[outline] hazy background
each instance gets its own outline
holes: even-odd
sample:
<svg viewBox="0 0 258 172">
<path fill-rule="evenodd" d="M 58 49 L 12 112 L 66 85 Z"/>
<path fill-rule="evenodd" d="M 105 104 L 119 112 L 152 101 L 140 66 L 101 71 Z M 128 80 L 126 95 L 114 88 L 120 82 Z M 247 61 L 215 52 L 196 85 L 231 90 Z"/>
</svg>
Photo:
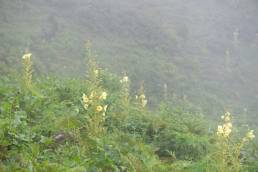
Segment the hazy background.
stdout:
<svg viewBox="0 0 258 172">
<path fill-rule="evenodd" d="M 249 124 L 257 116 L 258 110 L 258 0 L 252 0 L 110 0 L 0 0 L 0 71 L 3 75 L 15 69 L 21 62 L 21 57 L 27 47 L 33 54 L 33 60 L 36 67 L 35 71 L 58 76 L 79 77 L 84 76 L 86 69 L 84 61 L 85 47 L 85 42 L 90 39 L 98 55 L 97 59 L 101 66 L 121 76 L 123 72 L 127 72 L 132 82 L 132 92 L 138 89 L 140 82 L 144 80 L 148 98 L 151 106 L 157 105 L 160 101 L 164 100 L 164 85 L 167 85 L 167 99 L 173 107 L 181 103 L 192 110 L 197 110 L 212 117 L 216 117 L 226 110 L 233 112 L 242 119 L 248 116 Z"/>
</svg>

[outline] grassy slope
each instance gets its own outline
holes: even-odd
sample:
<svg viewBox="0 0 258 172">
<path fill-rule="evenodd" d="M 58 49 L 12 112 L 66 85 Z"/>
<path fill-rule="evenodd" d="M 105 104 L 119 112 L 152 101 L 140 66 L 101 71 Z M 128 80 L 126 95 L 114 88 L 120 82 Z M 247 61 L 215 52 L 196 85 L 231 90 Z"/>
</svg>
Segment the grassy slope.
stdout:
<svg viewBox="0 0 258 172">
<path fill-rule="evenodd" d="M 246 129 L 241 129 L 234 125 L 232 135 L 228 138 L 216 137 L 215 130 L 211 125 L 217 125 L 217 122 L 208 122 L 201 114 L 185 111 L 174 107 L 170 107 L 163 103 L 155 111 L 151 111 L 141 105 L 140 101 L 126 91 L 127 83 L 120 84 L 118 77 L 100 69 L 98 76 L 79 79 L 68 79 L 46 78 L 33 75 L 32 87 L 25 86 L 24 80 L 19 79 L 19 75 L 0 78 L 0 165 L 0 171 L 6 172 L 10 171 L 19 172 L 27 171 L 52 172 L 92 171 L 115 171 L 163 172 L 172 171 L 185 172 L 214 171 L 235 172 L 234 168 L 239 168 L 233 162 L 240 166 L 242 171 L 252 171 L 257 168 L 257 141 L 248 143 L 240 163 L 240 156 L 236 151 L 239 145 L 237 142 L 242 138 Z M 98 105 L 108 105 L 104 116 L 102 111 L 95 110 Z M 82 93 L 87 94 L 90 101 L 82 102 Z M 107 99 L 100 98 L 104 90 L 108 93 Z M 90 73 L 94 73 L 95 69 L 92 65 Z M 83 107 L 88 102 L 87 110 Z"/>
</svg>

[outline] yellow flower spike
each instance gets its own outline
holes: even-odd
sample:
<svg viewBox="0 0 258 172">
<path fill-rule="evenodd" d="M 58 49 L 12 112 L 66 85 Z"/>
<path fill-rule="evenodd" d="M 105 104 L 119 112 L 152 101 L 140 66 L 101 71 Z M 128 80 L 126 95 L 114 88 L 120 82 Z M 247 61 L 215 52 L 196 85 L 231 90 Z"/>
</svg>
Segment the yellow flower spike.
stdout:
<svg viewBox="0 0 258 172">
<path fill-rule="evenodd" d="M 228 112 L 227 111 L 223 117 L 225 118 L 223 118 L 225 122 L 229 122 L 231 119 L 231 114 Z"/>
<path fill-rule="evenodd" d="M 32 66 L 31 58 L 32 54 L 30 53 L 26 53 L 22 56 L 24 68 L 23 76 L 24 74 L 23 78 L 24 76 L 24 83 L 26 87 L 27 88 L 31 88 L 32 86 L 32 71 L 33 73 Z"/>
<path fill-rule="evenodd" d="M 217 135 L 220 136 L 225 137 L 229 137 L 230 133 L 231 135 L 232 129 L 232 123 L 230 122 L 231 120 L 231 114 L 228 112 L 226 112 L 225 115 L 224 115 L 220 117 L 224 120 L 224 124 L 223 125 L 219 125 L 217 129 Z"/>
<path fill-rule="evenodd" d="M 98 105 L 96 109 L 97 112 L 101 112 L 103 110 L 102 106 Z"/>
<path fill-rule="evenodd" d="M 226 112 L 225 115 L 226 116 L 231 116 L 230 112 Z"/>
<path fill-rule="evenodd" d="M 128 76 L 125 75 L 120 81 L 120 83 L 125 83 L 129 82 L 129 80 Z"/>
<path fill-rule="evenodd" d="M 141 94 L 139 98 L 141 99 L 145 99 L 146 98 L 144 94 Z"/>
<path fill-rule="evenodd" d="M 129 81 L 129 78 L 126 76 L 123 77 L 123 82 L 125 82 L 125 83 Z"/>
<path fill-rule="evenodd" d="M 23 55 L 22 58 L 22 59 L 26 60 L 31 58 L 32 54 L 31 53 L 27 53 Z"/>
</svg>

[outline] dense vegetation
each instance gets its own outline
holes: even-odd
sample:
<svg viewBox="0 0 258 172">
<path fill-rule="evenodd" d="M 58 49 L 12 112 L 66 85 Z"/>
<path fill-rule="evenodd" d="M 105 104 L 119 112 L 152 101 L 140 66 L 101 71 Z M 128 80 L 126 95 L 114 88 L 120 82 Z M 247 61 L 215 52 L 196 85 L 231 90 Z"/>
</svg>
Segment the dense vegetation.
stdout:
<svg viewBox="0 0 258 172">
<path fill-rule="evenodd" d="M 91 40 L 99 55 L 97 59 L 103 68 L 107 68 L 118 75 L 126 71 L 130 78 L 134 81 L 131 85 L 135 92 L 143 79 L 145 83 L 146 90 L 149 95 L 149 105 L 153 106 L 158 105 L 163 98 L 164 87 L 167 86 L 167 90 L 169 102 L 179 102 L 186 101 L 191 104 L 195 111 L 200 111 L 216 120 L 225 111 L 231 110 L 240 121 L 247 120 L 249 124 L 257 125 L 254 115 L 258 113 L 257 105 L 258 101 L 257 96 L 258 89 L 257 71 L 258 39 L 256 35 L 258 31 L 258 6 L 256 0 L 227 0 L 223 1 L 213 0 L 184 1 L 180 0 L 139 0 L 103 0 L 99 1 L 89 0 L 10 0 L 0 0 L 0 71 L 16 68 L 19 64 L 19 58 L 27 47 L 34 56 L 35 72 L 54 73 L 59 76 L 83 76 L 86 67 L 81 62 L 84 57 L 84 44 L 86 40 Z M 244 119 L 243 113 L 250 118 Z"/>
<path fill-rule="evenodd" d="M 94 55 L 88 47 L 87 52 L 87 60 L 88 70 L 86 78 L 68 79 L 63 79 L 44 76 L 33 76 L 33 71 L 31 54 L 25 54 L 22 59 L 23 63 L 23 74 L 10 74 L 6 76 L 1 76 L 0 85 L 0 171 L 28 172 L 87 172 L 107 171 L 130 172 L 166 172 L 170 171 L 223 172 L 257 171 L 258 165 L 257 139 L 254 140 L 254 132 L 246 128 L 242 129 L 234 124 L 233 116 L 228 112 L 222 116 L 222 124 L 216 129 L 217 123 L 210 122 L 200 114 L 190 111 L 186 108 L 169 106 L 164 102 L 155 110 L 148 110 L 148 98 L 142 85 L 136 95 L 130 94 L 130 86 L 132 82 L 125 73 L 121 78 L 98 67 L 94 59 Z"/>
<path fill-rule="evenodd" d="M 258 105 L 258 57 L 258 19 L 258 0 L 158 0 L 100 0 L 0 0 L 0 172 L 154 172 L 258 172 L 258 140 L 255 136 L 258 132 Z M 93 41 L 94 50 L 90 47 Z"/>
</svg>

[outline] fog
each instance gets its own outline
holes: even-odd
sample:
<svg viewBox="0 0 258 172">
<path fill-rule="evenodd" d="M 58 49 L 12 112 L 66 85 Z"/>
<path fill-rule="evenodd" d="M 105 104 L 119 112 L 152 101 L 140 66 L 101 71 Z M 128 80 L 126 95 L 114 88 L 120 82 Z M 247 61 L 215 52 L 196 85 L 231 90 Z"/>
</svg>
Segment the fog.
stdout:
<svg viewBox="0 0 258 172">
<path fill-rule="evenodd" d="M 0 0 L 0 172 L 175 172 L 258 172 L 258 18 L 258 0 Z"/>
<path fill-rule="evenodd" d="M 90 40 L 97 55 L 97 60 L 103 68 L 120 75 L 126 71 L 132 81 L 132 91 L 136 90 L 143 80 L 147 94 L 150 98 L 150 105 L 154 106 L 164 99 L 164 91 L 166 91 L 167 97 L 172 106 L 180 102 L 191 103 L 195 110 L 217 117 L 222 112 L 229 110 L 238 114 L 240 119 L 245 118 L 240 114 L 247 113 L 250 118 L 257 117 L 258 91 L 258 2 L 253 0 L 124 0 L 35 0 L 0 0 L 0 60 L 2 73 L 13 67 L 17 66 L 21 55 L 26 48 L 33 53 L 35 60 L 36 72 L 61 76 L 78 77 L 83 76 L 86 67 L 84 63 L 85 49 L 85 42 Z M 11 67 L 4 69 L 6 65 Z"/>
</svg>

